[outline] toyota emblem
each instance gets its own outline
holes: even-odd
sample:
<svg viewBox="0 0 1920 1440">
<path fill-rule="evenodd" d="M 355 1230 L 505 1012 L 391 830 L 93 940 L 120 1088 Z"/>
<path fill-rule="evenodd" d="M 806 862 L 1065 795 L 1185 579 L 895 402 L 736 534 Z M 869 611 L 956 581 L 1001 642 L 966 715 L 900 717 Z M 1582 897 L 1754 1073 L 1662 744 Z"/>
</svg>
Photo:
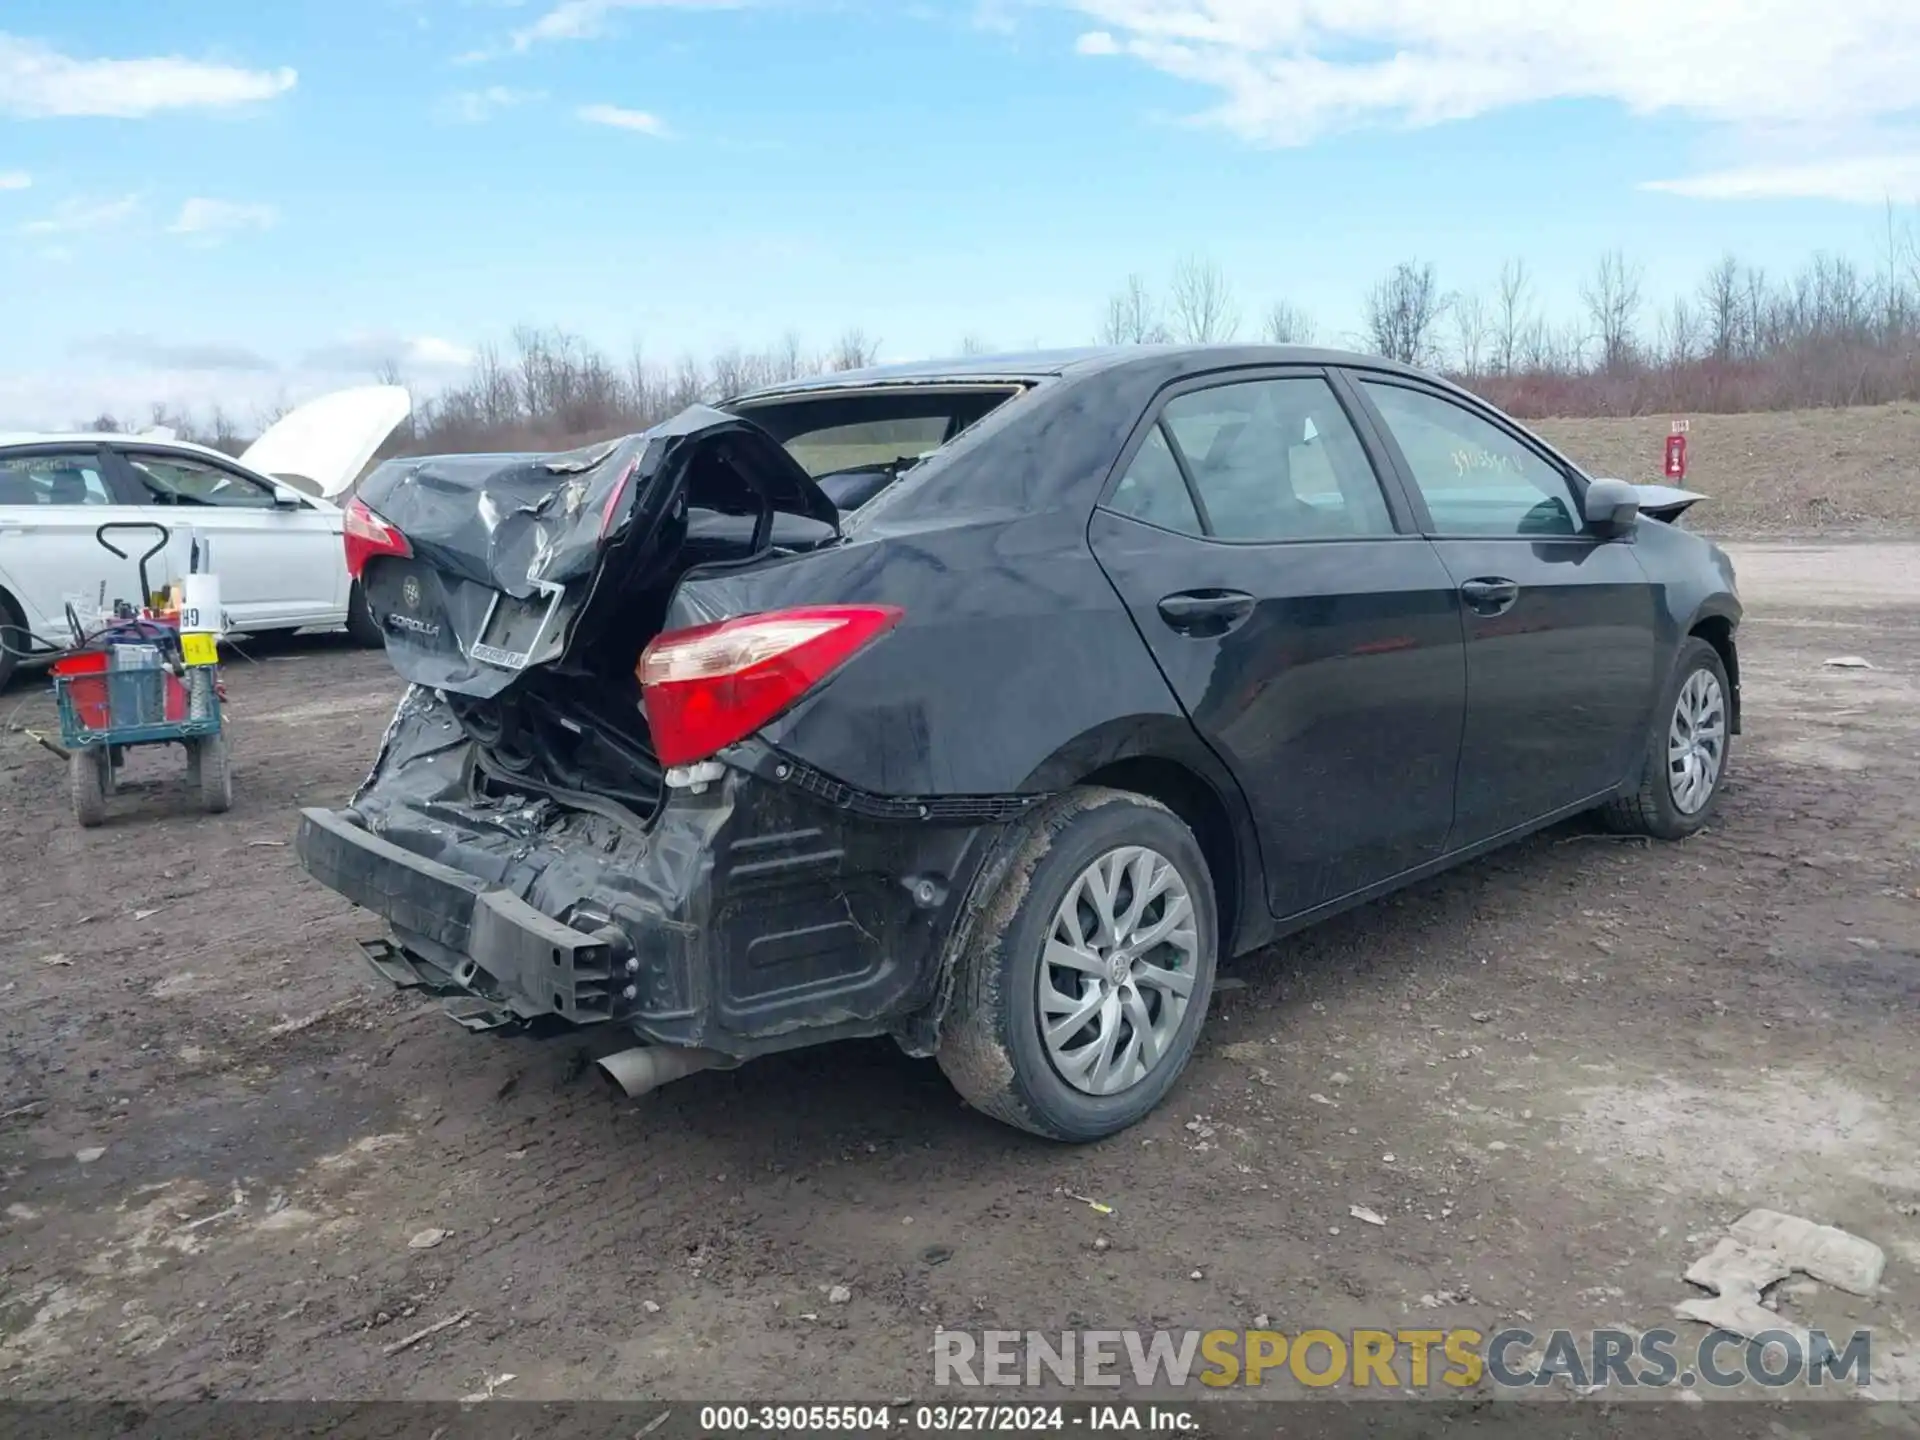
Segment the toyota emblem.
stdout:
<svg viewBox="0 0 1920 1440">
<path fill-rule="evenodd" d="M 403 598 L 406 605 L 409 609 L 418 609 L 421 599 L 421 591 L 418 579 L 409 576 L 404 582 L 403 591 Z"/>
</svg>

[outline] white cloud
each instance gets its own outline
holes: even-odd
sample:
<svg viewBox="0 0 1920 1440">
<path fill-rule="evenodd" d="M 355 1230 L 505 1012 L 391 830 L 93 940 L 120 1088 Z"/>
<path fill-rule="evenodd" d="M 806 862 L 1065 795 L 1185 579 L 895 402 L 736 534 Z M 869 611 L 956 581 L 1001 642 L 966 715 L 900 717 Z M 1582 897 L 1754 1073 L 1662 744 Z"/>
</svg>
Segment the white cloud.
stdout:
<svg viewBox="0 0 1920 1440">
<path fill-rule="evenodd" d="M 1825 161 L 1740 167 L 1645 183 L 1642 188 L 1700 199 L 1723 200 L 1806 198 L 1870 205 L 1920 203 L 1920 154 L 1866 156 Z"/>
<path fill-rule="evenodd" d="M 70 354 L 104 360 L 123 367 L 200 372 L 228 372 L 251 373 L 272 371 L 277 368 L 272 360 L 247 347 L 225 343 L 164 340 L 140 333 L 118 333 L 81 339 L 68 347 Z"/>
<path fill-rule="evenodd" d="M 482 123 L 501 111 L 543 99 L 543 93 L 495 85 L 481 89 L 458 92 L 445 98 L 437 109 L 442 118 L 454 123 L 471 124 Z"/>
<path fill-rule="evenodd" d="M 279 220 L 278 210 L 270 204 L 235 202 L 197 197 L 184 201 L 176 219 L 166 228 L 173 234 L 207 237 L 218 237 L 244 230 L 264 231 L 273 227 Z"/>
<path fill-rule="evenodd" d="M 1083 33 L 1076 40 L 1075 49 L 1078 54 L 1089 56 L 1108 56 L 1120 53 L 1120 44 L 1110 32 L 1097 30 Z"/>
<path fill-rule="evenodd" d="M 576 117 L 585 122 L 643 133 L 657 137 L 668 135 L 667 127 L 661 119 L 651 113 L 604 104 L 592 104 L 578 108 Z"/>
<path fill-rule="evenodd" d="M 1585 0 L 1060 0 L 1111 32 L 1117 47 L 1154 68 L 1217 92 L 1220 102 L 1204 117 L 1258 143 L 1299 146 L 1327 133 L 1372 124 L 1426 126 L 1555 98 L 1610 100 L 1637 114 L 1674 112 L 1738 127 L 1806 123 L 1859 127 L 1913 110 L 1920 67 L 1920 5 L 1906 0 L 1618 0 L 1608 5 Z"/>
<path fill-rule="evenodd" d="M 0 171 L 0 191 L 15 191 L 29 189 L 33 183 L 30 173 L 19 170 Z"/>
<path fill-rule="evenodd" d="M 0 32 L 0 113 L 28 118 L 90 116 L 136 118 L 171 109 L 222 108 L 274 98 L 294 88 L 298 77 L 294 69 L 252 70 L 224 64 L 168 56 L 131 59 L 79 59 L 62 54 L 44 43 Z"/>
<path fill-rule="evenodd" d="M 603 33 L 606 17 L 613 11 L 636 9 L 736 9 L 748 4 L 751 0 L 560 0 L 531 24 L 513 32 L 510 43 L 513 50 L 523 52 L 542 42 L 592 38 Z"/>
<path fill-rule="evenodd" d="M 373 331 L 354 333 L 341 340 L 313 349 L 302 358 L 302 366 L 312 371 L 330 374 L 372 374 L 393 365 L 409 375 L 445 376 L 465 369 L 474 359 L 473 350 L 432 334 L 408 336 L 393 332 Z"/>
<path fill-rule="evenodd" d="M 35 235 L 71 234 L 115 228 L 130 219 L 141 209 L 142 199 L 136 194 L 109 201 L 68 200 L 57 206 L 51 215 L 23 223 L 19 228 L 22 234 Z"/>
</svg>

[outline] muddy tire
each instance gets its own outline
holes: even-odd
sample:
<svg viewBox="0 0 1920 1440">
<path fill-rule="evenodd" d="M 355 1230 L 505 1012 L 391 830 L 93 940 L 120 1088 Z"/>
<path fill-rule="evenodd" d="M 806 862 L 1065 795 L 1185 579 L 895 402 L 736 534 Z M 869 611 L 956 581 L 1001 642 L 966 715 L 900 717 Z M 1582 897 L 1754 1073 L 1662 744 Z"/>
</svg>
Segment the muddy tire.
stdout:
<svg viewBox="0 0 1920 1440">
<path fill-rule="evenodd" d="M 4 689 L 14 675 L 19 657 L 11 647 L 26 648 L 27 638 L 23 629 L 24 621 L 18 609 L 7 595 L 0 593 L 0 691 Z"/>
<path fill-rule="evenodd" d="M 106 754 L 99 746 L 73 750 L 69 757 L 69 780 L 72 809 L 78 824 L 84 828 L 94 828 L 102 824 L 106 818 L 105 785 Z"/>
<path fill-rule="evenodd" d="M 195 761 L 191 768 L 197 782 L 202 810 L 210 814 L 225 813 L 232 805 L 232 785 L 229 747 L 226 734 L 220 733 L 204 737 L 197 742 Z"/>
<path fill-rule="evenodd" d="M 1633 790 L 1608 803 L 1600 812 L 1604 825 L 1618 833 L 1645 835 L 1666 840 L 1679 840 L 1698 832 L 1714 814 L 1732 755 L 1731 688 L 1721 657 L 1707 641 L 1691 636 L 1683 640 L 1674 669 L 1652 722 L 1638 782 Z"/>
<path fill-rule="evenodd" d="M 1132 1126 L 1160 1103 L 1185 1067 L 1204 1021 L 1217 962 L 1218 921 L 1211 877 L 1195 837 L 1173 813 L 1147 796 L 1088 788 L 1063 795 L 1022 820 L 1004 841 L 1013 856 L 962 946 L 937 1057 L 949 1080 L 970 1104 L 998 1120 L 1042 1136 L 1073 1143 L 1097 1140 Z"/>
<path fill-rule="evenodd" d="M 354 580 L 351 585 L 346 626 L 348 635 L 354 643 L 367 648 L 377 648 L 384 644 L 384 635 L 360 580 Z"/>
</svg>

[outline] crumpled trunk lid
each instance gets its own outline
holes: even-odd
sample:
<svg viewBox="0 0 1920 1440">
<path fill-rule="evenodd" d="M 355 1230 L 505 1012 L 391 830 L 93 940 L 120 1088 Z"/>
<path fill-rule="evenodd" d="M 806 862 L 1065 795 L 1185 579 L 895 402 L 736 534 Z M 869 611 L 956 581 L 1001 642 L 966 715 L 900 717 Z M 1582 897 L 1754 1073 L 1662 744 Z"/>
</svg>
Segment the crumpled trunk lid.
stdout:
<svg viewBox="0 0 1920 1440">
<path fill-rule="evenodd" d="M 800 517 L 837 533 L 839 512 L 776 440 L 748 420 L 698 405 L 646 432 L 564 453 L 505 465 L 481 457 L 434 460 L 370 483 L 357 498 L 407 538 L 413 558 L 377 557 L 364 575 L 368 600 L 386 632 L 389 657 L 405 679 L 478 699 L 497 696 L 525 671 L 563 659 L 629 605 L 634 655 L 643 642 L 643 598 L 674 576 L 691 509 L 752 518 L 751 547 L 765 549 L 776 515 Z"/>
</svg>

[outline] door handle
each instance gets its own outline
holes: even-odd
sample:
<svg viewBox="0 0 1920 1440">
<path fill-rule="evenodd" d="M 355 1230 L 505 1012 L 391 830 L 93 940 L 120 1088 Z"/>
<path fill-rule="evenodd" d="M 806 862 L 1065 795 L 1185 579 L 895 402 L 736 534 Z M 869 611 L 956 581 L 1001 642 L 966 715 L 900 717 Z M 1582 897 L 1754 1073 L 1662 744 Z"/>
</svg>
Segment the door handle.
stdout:
<svg viewBox="0 0 1920 1440">
<path fill-rule="evenodd" d="M 1478 614 L 1492 616 L 1504 613 L 1517 602 L 1520 587 L 1515 582 L 1502 578 L 1494 577 L 1470 580 L 1459 586 L 1460 592 L 1467 605 Z"/>
<path fill-rule="evenodd" d="M 1168 595 L 1159 602 L 1158 610 L 1166 624 L 1178 633 L 1202 638 L 1223 635 L 1246 619 L 1252 612 L 1255 602 L 1252 596 L 1243 592 L 1226 590 L 1196 590 Z"/>
</svg>

